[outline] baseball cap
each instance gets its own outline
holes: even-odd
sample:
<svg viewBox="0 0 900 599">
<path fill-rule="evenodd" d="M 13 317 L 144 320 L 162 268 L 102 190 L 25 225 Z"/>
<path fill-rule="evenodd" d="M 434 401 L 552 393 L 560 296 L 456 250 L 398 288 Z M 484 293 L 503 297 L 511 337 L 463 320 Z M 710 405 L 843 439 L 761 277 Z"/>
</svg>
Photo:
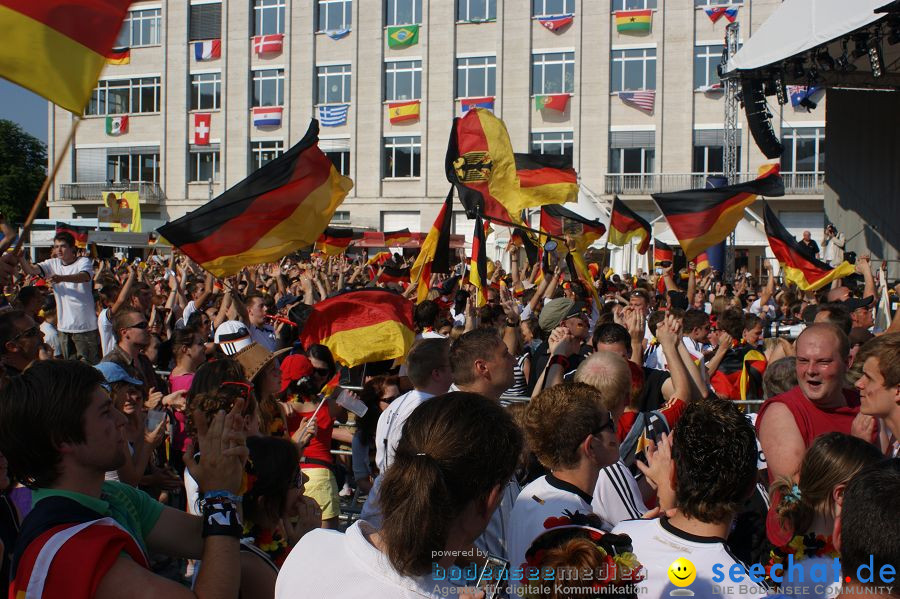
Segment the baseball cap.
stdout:
<svg viewBox="0 0 900 599">
<path fill-rule="evenodd" d="M 545 334 L 548 334 L 564 320 L 569 317 L 569 314 L 576 303 L 581 303 L 569 298 L 562 297 L 554 299 L 549 302 L 541 309 L 538 321 L 540 327 Z"/>
<path fill-rule="evenodd" d="M 214 341 L 222 350 L 227 356 L 233 356 L 241 350 L 249 346 L 252 342 L 249 331 L 243 323 L 238 321 L 226 321 L 217 327 L 214 337 Z"/>
<path fill-rule="evenodd" d="M 282 374 L 281 389 L 283 393 L 291 383 L 311 375 L 314 369 L 310 361 L 306 356 L 299 354 L 292 354 L 283 359 L 281 365 Z"/>
<path fill-rule="evenodd" d="M 101 372 L 109 385 L 119 382 L 126 382 L 133 385 L 139 386 L 143 386 L 143 383 L 140 379 L 130 376 L 122 366 L 113 362 L 101 362 L 94 367 Z"/>
<path fill-rule="evenodd" d="M 852 312 L 857 309 L 867 307 L 871 305 L 874 301 L 874 296 L 870 296 L 862 299 L 852 297 L 848 299 L 843 302 L 849 311 Z"/>
<path fill-rule="evenodd" d="M 286 306 L 296 303 L 300 299 L 297 295 L 288 294 L 280 298 L 276 303 L 276 309 L 279 310 L 283 309 Z"/>
</svg>

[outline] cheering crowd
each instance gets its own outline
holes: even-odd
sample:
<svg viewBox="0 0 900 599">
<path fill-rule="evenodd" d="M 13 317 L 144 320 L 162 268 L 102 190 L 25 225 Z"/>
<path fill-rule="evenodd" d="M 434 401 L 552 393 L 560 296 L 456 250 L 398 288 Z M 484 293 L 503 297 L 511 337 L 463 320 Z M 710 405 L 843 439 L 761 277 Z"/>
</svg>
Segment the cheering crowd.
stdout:
<svg viewBox="0 0 900 599">
<path fill-rule="evenodd" d="M 0 259 L 5 304 L 0 312 L 0 355 L 5 373 L 0 391 L 0 538 L 10 597 L 482 597 L 666 597 L 688 589 L 695 597 L 900 595 L 895 577 L 900 558 L 900 320 L 883 331 L 874 326 L 877 297 L 896 297 L 861 255 L 855 274 L 813 293 L 780 282 L 768 263 L 760 274 L 740 269 L 730 281 L 715 271 L 664 264 L 650 273 L 614 273 L 593 249 L 584 254 L 591 280 L 569 270 L 564 247 L 534 265 L 512 244 L 505 264 L 491 263 L 479 292 L 462 268 L 430 277 L 427 299 L 414 304 L 417 287 L 396 274 L 409 271 L 404 256 L 300 253 L 218 280 L 177 252 L 133 262 L 95 259 L 64 232 L 55 235 L 52 258 L 36 263 L 7 252 Z M 373 287 L 392 292 L 411 312 L 411 341 L 401 357 L 347 370 L 327 339 L 306 346 L 299 340 L 309 316 L 329 297 Z M 375 331 L 361 343 L 367 351 L 388 343 Z"/>
</svg>

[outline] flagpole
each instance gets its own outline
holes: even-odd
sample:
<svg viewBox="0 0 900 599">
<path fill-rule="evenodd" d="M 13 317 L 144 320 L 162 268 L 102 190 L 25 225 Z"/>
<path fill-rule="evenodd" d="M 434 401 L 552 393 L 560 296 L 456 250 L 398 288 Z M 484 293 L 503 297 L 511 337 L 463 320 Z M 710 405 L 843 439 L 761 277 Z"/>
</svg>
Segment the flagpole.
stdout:
<svg viewBox="0 0 900 599">
<path fill-rule="evenodd" d="M 76 132 L 83 119 L 76 117 L 72 128 L 60 151 L 57 155 L 52 169 L 45 179 L 39 192 L 24 223 L 13 253 L 20 254 L 27 234 L 29 231 L 38 212 L 43 205 L 48 190 L 59 170 L 64 157 L 70 146 L 74 138 Z M 12 241 L 11 237 L 9 240 L 4 239 L 0 244 L 0 253 L 5 252 L 9 247 Z"/>
<path fill-rule="evenodd" d="M 491 222 L 521 229 L 565 242 L 568 240 L 564 237 L 555 235 L 523 225 L 491 216 L 486 215 L 482 215 L 482 218 Z"/>
</svg>

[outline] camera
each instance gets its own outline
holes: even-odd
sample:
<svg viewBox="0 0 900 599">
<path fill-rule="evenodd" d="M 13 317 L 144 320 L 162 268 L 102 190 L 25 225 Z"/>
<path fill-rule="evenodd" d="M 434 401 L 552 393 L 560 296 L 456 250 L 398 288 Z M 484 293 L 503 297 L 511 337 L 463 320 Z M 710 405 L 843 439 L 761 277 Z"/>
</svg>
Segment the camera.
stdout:
<svg viewBox="0 0 900 599">
<path fill-rule="evenodd" d="M 771 338 L 778 337 L 786 339 L 793 340 L 797 338 L 807 326 L 805 322 L 789 321 L 784 321 L 780 322 L 774 322 L 764 328 L 764 338 Z"/>
</svg>

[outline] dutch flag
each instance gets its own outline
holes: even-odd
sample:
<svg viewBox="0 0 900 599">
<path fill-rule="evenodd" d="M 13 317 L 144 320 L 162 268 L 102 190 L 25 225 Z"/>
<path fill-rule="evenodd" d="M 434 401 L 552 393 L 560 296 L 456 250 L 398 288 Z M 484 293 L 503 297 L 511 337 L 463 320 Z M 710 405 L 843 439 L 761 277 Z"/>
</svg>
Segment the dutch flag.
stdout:
<svg viewBox="0 0 900 599">
<path fill-rule="evenodd" d="M 282 107 L 258 107 L 253 109 L 253 125 L 257 127 L 280 126 L 282 121 Z"/>
<path fill-rule="evenodd" d="M 194 44 L 195 56 L 195 61 L 205 61 L 220 58 L 221 54 L 221 41 L 217 39 L 218 40 L 213 40 L 197 42 Z"/>
</svg>

